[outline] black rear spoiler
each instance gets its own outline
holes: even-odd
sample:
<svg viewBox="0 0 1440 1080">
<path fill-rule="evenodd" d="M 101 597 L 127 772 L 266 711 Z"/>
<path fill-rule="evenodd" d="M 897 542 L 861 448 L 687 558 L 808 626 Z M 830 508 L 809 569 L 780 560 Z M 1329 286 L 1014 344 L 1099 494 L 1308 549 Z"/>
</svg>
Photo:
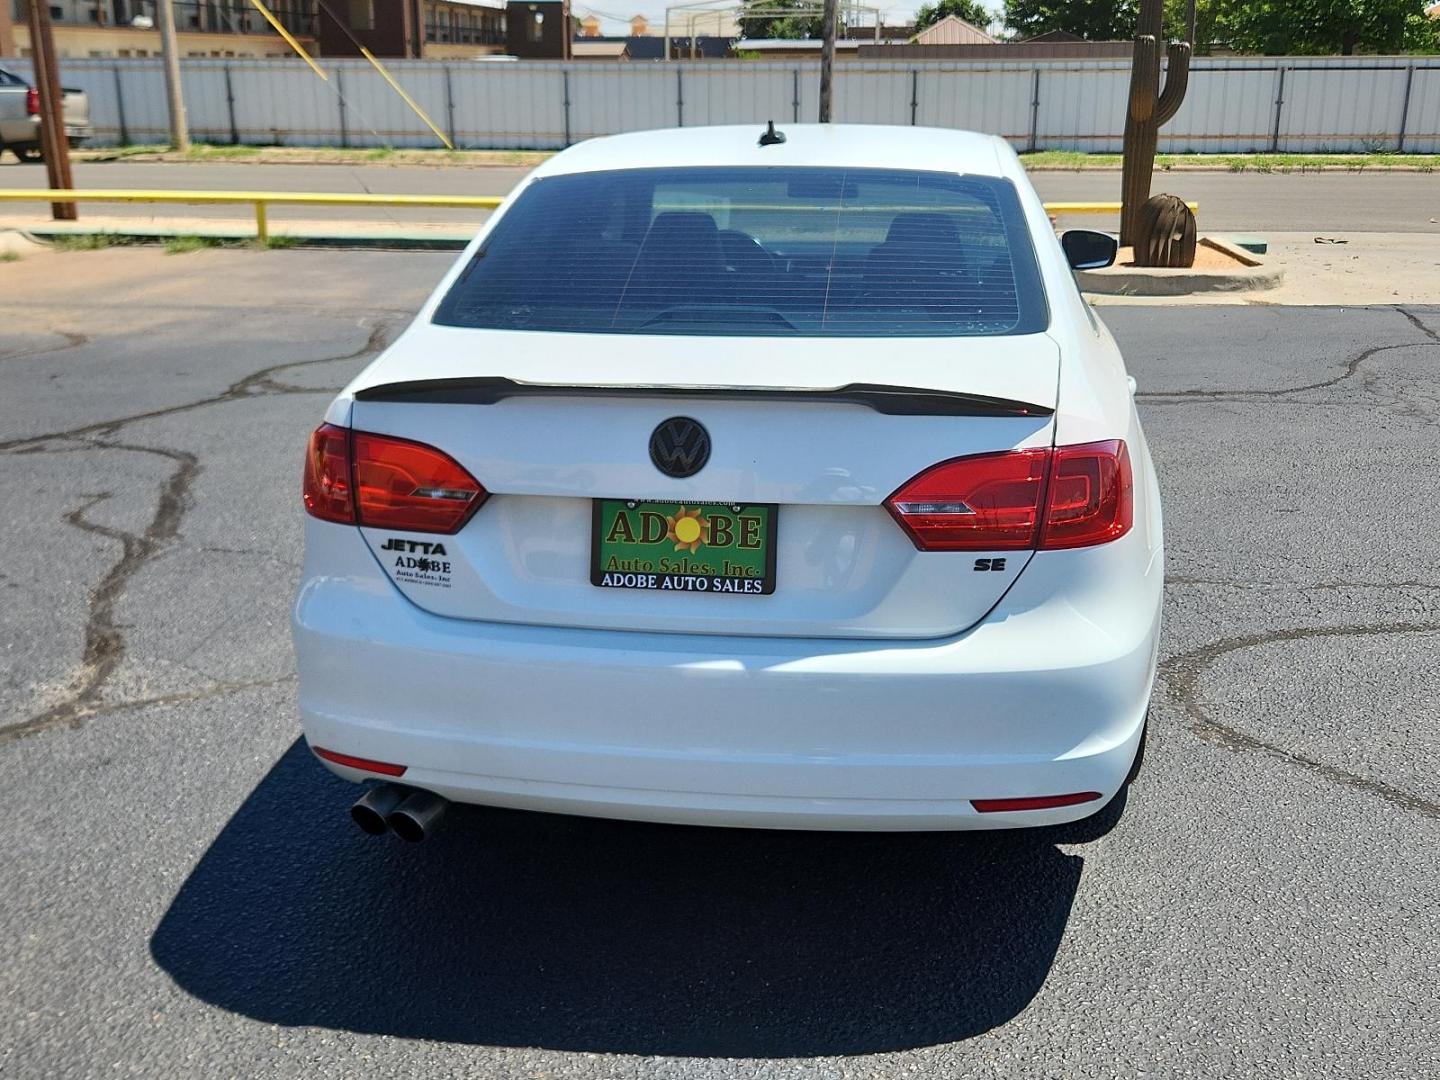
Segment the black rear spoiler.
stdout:
<svg viewBox="0 0 1440 1080">
<path fill-rule="evenodd" d="M 1016 400 L 961 392 L 878 384 L 855 383 L 832 389 L 662 385 L 600 385 L 524 383 L 500 376 L 393 382 L 356 391 L 356 400 L 428 404 L 492 404 L 511 397 L 676 397 L 721 400 L 757 400 L 857 404 L 886 415 L 1046 417 L 1055 412 L 1052 408 Z"/>
</svg>

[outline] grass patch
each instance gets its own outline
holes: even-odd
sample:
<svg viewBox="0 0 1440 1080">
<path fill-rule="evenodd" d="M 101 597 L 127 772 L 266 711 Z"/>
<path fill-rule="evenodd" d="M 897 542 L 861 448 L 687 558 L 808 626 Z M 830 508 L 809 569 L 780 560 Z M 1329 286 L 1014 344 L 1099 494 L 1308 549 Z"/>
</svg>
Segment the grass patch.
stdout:
<svg viewBox="0 0 1440 1080">
<path fill-rule="evenodd" d="M 71 235 L 56 235 L 50 238 L 55 250 L 65 252 L 78 252 L 102 250 L 124 243 L 122 238 L 106 233 L 91 233 Z"/>
<path fill-rule="evenodd" d="M 18 252 L 9 250 L 0 251 L 0 263 L 11 263 L 19 261 L 22 257 Z"/>
<path fill-rule="evenodd" d="M 264 242 L 256 241 L 256 246 L 269 250 L 284 250 L 299 247 L 300 241 L 297 237 L 282 235 L 271 235 Z"/>
<path fill-rule="evenodd" d="M 1089 153 L 1082 151 L 1058 150 L 1050 150 L 1021 154 L 1022 163 L 1028 168 L 1050 168 L 1054 169 L 1094 167 L 1106 167 L 1119 164 L 1120 154 L 1111 154 Z"/>
<path fill-rule="evenodd" d="M 167 255 L 176 255 L 187 254 L 223 246 L 223 241 L 217 238 L 196 236 L 177 236 L 166 240 L 164 244 L 164 250 Z"/>
<path fill-rule="evenodd" d="M 387 147 L 360 148 L 229 145 L 195 143 L 185 155 L 178 154 L 163 145 L 153 145 L 77 150 L 71 153 L 75 161 L 149 160 L 199 162 L 236 160 L 257 164 L 390 164 L 448 166 L 502 166 L 533 167 L 554 155 L 548 151 L 419 149 Z"/>
<path fill-rule="evenodd" d="M 262 148 L 248 145 L 232 145 L 200 144 L 192 144 L 184 156 L 191 160 L 228 160 L 253 158 L 259 156 Z"/>
<path fill-rule="evenodd" d="M 166 152 L 169 148 L 164 144 L 136 144 L 132 145 L 111 147 L 100 150 L 85 151 L 73 149 L 71 153 L 72 158 L 79 158 L 81 154 L 90 155 L 89 160 L 117 160 L 129 158 L 137 158 L 153 156 Z"/>
</svg>

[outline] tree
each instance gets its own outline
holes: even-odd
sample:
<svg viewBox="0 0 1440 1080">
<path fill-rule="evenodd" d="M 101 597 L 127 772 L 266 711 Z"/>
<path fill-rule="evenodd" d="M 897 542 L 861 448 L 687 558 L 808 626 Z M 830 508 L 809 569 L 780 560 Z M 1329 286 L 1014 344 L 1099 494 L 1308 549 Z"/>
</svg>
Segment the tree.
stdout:
<svg viewBox="0 0 1440 1080">
<path fill-rule="evenodd" d="M 747 38 L 788 39 L 818 38 L 822 36 L 823 19 L 818 9 L 821 5 L 819 0 L 745 0 L 740 20 L 742 36 Z M 810 7 L 811 11 L 787 15 L 783 12 Z M 764 11 L 765 14 L 751 15 L 750 11 Z"/>
<path fill-rule="evenodd" d="M 1053 31 L 1063 31 L 1077 35 L 1087 40 L 1104 41 L 1127 40 L 1133 37 L 1136 20 L 1136 0 L 1005 0 L 1004 23 L 1022 39 Z"/>
<path fill-rule="evenodd" d="M 1216 21 L 1216 36 L 1237 51 L 1281 55 L 1311 55 L 1434 51 L 1440 43 L 1436 22 L 1424 16 L 1425 0 L 1283 0 L 1212 0 L 1219 9 Z"/>
<path fill-rule="evenodd" d="M 980 0 L 936 0 L 936 2 L 922 4 L 916 12 L 915 27 L 917 31 L 923 30 L 949 16 L 953 15 L 979 29 L 984 30 L 992 20 L 991 14 Z"/>
<path fill-rule="evenodd" d="M 1349 55 L 1357 52 L 1384 53 L 1440 51 L 1440 21 L 1425 17 L 1426 0 L 1198 0 L 1195 39 L 1196 53 L 1206 55 L 1215 44 L 1240 52 L 1276 55 Z M 1135 32 L 1137 0 L 1006 0 L 1004 22 L 1022 38 L 1059 29 L 1089 40 L 1130 40 Z M 1185 0 L 1164 0 L 1164 37 L 1174 41 L 1184 36 Z"/>
</svg>

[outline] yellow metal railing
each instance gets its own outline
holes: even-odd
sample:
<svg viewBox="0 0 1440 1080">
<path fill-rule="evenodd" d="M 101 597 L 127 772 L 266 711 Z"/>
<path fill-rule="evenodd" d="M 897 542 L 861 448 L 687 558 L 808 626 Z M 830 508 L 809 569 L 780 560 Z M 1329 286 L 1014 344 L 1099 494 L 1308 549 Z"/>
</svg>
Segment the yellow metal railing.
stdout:
<svg viewBox="0 0 1440 1080">
<path fill-rule="evenodd" d="M 1118 202 L 1049 202 L 1044 204 L 1045 211 L 1052 216 L 1066 214 L 1120 214 L 1122 205 Z M 1189 202 L 1186 204 L 1193 213 L 1199 213 L 1199 202 Z"/>
<path fill-rule="evenodd" d="M 86 190 L 4 189 L 0 191 L 0 202 L 136 202 L 205 205 L 249 205 L 253 207 L 258 239 L 263 243 L 269 240 L 268 209 L 269 205 L 331 206 L 430 207 L 460 209 L 494 209 L 502 203 L 504 196 L 425 195 L 288 192 L 90 189 Z M 1119 214 L 1120 202 L 1052 202 L 1043 205 L 1050 215 Z M 1198 203 L 1188 203 L 1192 211 L 1198 211 Z"/>
<path fill-rule="evenodd" d="M 425 207 L 472 209 L 495 209 L 503 200 L 502 196 L 407 195 L 289 192 L 120 190 L 114 189 L 64 190 L 28 190 L 0 189 L 0 202 L 66 202 L 79 201 L 102 202 L 134 202 L 215 205 L 253 205 L 258 239 L 263 242 L 269 239 L 267 208 L 271 205 Z"/>
</svg>

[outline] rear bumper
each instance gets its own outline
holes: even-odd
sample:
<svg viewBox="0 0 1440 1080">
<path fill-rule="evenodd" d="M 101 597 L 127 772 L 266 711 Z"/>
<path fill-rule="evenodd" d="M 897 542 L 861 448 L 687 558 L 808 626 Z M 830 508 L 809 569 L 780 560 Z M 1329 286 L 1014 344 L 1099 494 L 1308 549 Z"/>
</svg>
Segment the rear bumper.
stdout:
<svg viewBox="0 0 1440 1080">
<path fill-rule="evenodd" d="M 25 145 L 39 145 L 41 137 L 38 117 L 27 117 L 22 121 L 1 128 L 6 144 Z M 64 125 L 65 134 L 69 143 L 77 145 L 93 137 L 93 126 L 87 123 L 72 123 L 67 121 Z"/>
<path fill-rule="evenodd" d="M 1138 745 L 1154 674 L 1162 582 L 1158 551 L 1146 551 L 1140 528 L 1105 548 L 1039 554 L 986 621 L 953 638 L 905 642 L 731 637 L 576 630 L 461 621 L 427 614 L 403 598 L 382 574 L 356 529 L 309 519 L 309 552 L 324 548 L 324 567 L 308 565 L 294 614 L 303 727 L 309 743 L 364 758 L 407 765 L 403 781 L 458 801 L 629 819 L 755 827 L 907 830 L 1023 827 L 1075 821 L 1099 810 L 1123 783 Z M 1062 794 L 1099 791 L 1100 800 L 1052 810 L 978 814 L 969 800 Z M 327 764 L 336 774 L 359 781 L 371 774 Z"/>
</svg>

